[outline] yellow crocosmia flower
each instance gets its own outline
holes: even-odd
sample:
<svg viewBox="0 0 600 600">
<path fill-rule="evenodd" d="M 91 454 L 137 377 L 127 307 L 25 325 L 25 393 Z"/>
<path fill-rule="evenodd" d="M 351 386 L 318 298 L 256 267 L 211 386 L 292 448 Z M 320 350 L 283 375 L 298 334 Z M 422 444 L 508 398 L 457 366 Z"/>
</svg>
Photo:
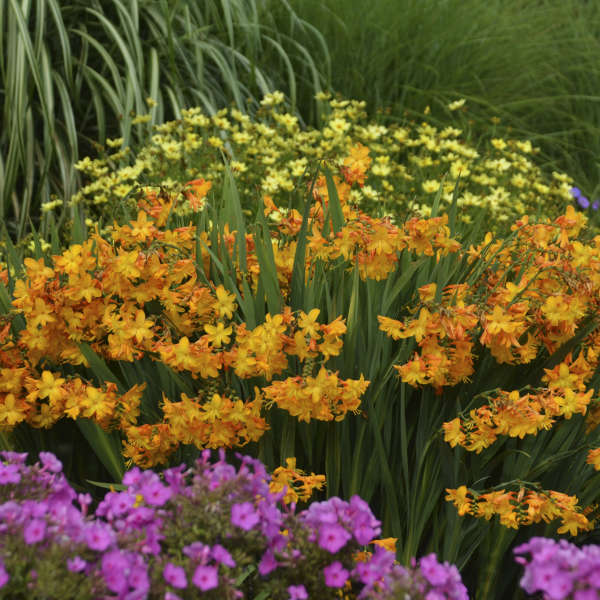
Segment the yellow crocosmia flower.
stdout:
<svg viewBox="0 0 600 600">
<path fill-rule="evenodd" d="M 222 285 L 219 285 L 215 291 L 217 298 L 217 302 L 213 305 L 218 314 L 219 317 L 223 317 L 231 319 L 237 306 L 235 302 L 235 296 L 226 291 Z"/>
<path fill-rule="evenodd" d="M 154 326 L 154 322 L 150 319 L 146 319 L 146 313 L 140 309 L 136 311 L 134 320 L 128 320 L 127 323 L 130 337 L 134 338 L 136 341 L 141 342 L 145 339 L 152 339 L 153 333 L 152 327 Z"/>
<path fill-rule="evenodd" d="M 418 319 L 412 321 L 406 326 L 402 337 L 407 337 L 414 336 L 416 341 L 419 342 L 424 338 L 428 330 L 432 325 L 432 314 L 424 307 L 420 310 Z"/>
<path fill-rule="evenodd" d="M 590 449 L 587 456 L 586 463 L 592 465 L 594 469 L 600 471 L 600 448 Z"/>
<path fill-rule="evenodd" d="M 379 329 L 384 332 L 395 340 L 397 340 L 403 337 L 404 326 L 402 322 L 385 316 L 378 315 Z"/>
<path fill-rule="evenodd" d="M 563 362 L 553 369 L 543 369 L 547 373 L 542 377 L 542 381 L 548 382 L 548 388 L 551 389 L 559 388 L 568 389 L 577 389 L 580 378 L 579 376 L 570 372 L 569 364 Z"/>
<path fill-rule="evenodd" d="M 202 409 L 204 413 L 202 418 L 209 420 L 218 420 L 222 418 L 224 413 L 227 408 L 226 405 L 228 401 L 219 394 L 216 393 L 212 395 L 211 400 L 203 405 Z"/>
<path fill-rule="evenodd" d="M 445 422 L 442 426 L 444 430 L 444 441 L 448 442 L 452 448 L 458 445 L 462 445 L 465 439 L 465 435 L 462 430 L 461 423 L 460 419 L 458 417 L 449 422 Z"/>
<path fill-rule="evenodd" d="M 390 537 L 391 538 L 387 538 L 374 540 L 371 542 L 376 545 L 380 546 L 389 551 L 395 553 L 396 551 L 396 544 L 398 538 L 394 538 Z"/>
<path fill-rule="evenodd" d="M 27 415 L 28 406 L 23 400 L 17 399 L 11 392 L 0 399 L 0 424 L 11 426 L 11 427 L 25 420 Z"/>
<path fill-rule="evenodd" d="M 223 344 L 228 344 L 233 330 L 231 326 L 225 327 L 223 323 L 219 321 L 216 326 L 213 326 L 208 324 L 204 326 L 204 329 L 208 335 L 208 339 L 211 344 L 216 347 L 219 347 Z"/>
<path fill-rule="evenodd" d="M 120 251 L 117 256 L 112 267 L 115 273 L 117 273 L 127 278 L 134 279 L 140 277 L 141 273 L 140 269 L 136 265 L 139 253 L 135 251 L 130 252 Z"/>
<path fill-rule="evenodd" d="M 299 311 L 299 315 L 298 324 L 305 334 L 311 337 L 315 338 L 319 336 L 320 332 L 320 327 L 316 320 L 320 313 L 320 309 L 315 308 L 310 311 L 308 315 L 301 310 Z"/>
<path fill-rule="evenodd" d="M 469 498 L 470 492 L 464 484 L 455 489 L 446 488 L 447 496 L 444 498 L 448 501 L 452 501 L 458 510 L 458 515 L 463 516 L 471 512 L 472 506 L 472 498 Z"/>
<path fill-rule="evenodd" d="M 28 319 L 28 327 L 35 328 L 39 326 L 43 327 L 49 323 L 56 322 L 56 318 L 52 313 L 52 309 L 40 297 L 35 297 L 34 306 L 32 310 L 32 314 Z"/>
<path fill-rule="evenodd" d="M 107 393 L 91 386 L 88 386 L 86 390 L 86 396 L 83 402 L 83 416 L 98 421 L 102 421 L 107 417 L 111 417 L 115 406 L 110 397 Z"/>
<path fill-rule="evenodd" d="M 568 532 L 570 535 L 575 536 L 581 531 L 585 531 L 590 529 L 590 522 L 583 514 L 573 511 L 566 511 L 561 514 L 561 526 L 557 529 L 557 533 L 562 534 Z"/>
<path fill-rule="evenodd" d="M 394 368 L 398 371 L 403 382 L 410 384 L 408 385 L 416 386 L 421 384 L 425 384 L 429 382 L 429 376 L 427 372 L 427 366 L 424 360 L 416 354 L 414 359 L 403 365 L 394 365 Z"/>
<path fill-rule="evenodd" d="M 562 414 L 567 420 L 571 418 L 573 414 L 585 414 L 587 407 L 594 390 L 590 390 L 586 393 L 577 393 L 571 389 L 565 389 L 563 398 L 557 398 L 560 408 Z"/>
<path fill-rule="evenodd" d="M 57 377 L 52 373 L 44 369 L 41 380 L 37 382 L 37 397 L 42 398 L 48 397 L 51 402 L 55 402 L 61 399 L 64 395 L 64 391 L 61 386 L 65 382 L 64 378 Z"/>
</svg>

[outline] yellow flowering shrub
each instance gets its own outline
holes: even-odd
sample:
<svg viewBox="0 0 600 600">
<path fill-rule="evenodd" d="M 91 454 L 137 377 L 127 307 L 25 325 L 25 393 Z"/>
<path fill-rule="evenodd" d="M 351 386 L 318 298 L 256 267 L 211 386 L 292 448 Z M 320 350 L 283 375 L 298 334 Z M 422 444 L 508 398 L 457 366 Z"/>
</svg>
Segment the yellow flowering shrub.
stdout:
<svg viewBox="0 0 600 600">
<path fill-rule="evenodd" d="M 246 209 L 256 212 L 258 196 L 269 195 L 281 209 L 271 217 L 275 219 L 287 212 L 293 191 L 304 193 L 322 160 L 342 169 L 345 177 L 352 177 L 352 163 L 363 161 L 371 164 L 370 170 L 349 193 L 349 202 L 374 216 L 387 216 L 400 222 L 409 215 L 430 216 L 435 196 L 440 192 L 442 207 L 450 205 L 456 184 L 460 180 L 457 202 L 460 220 L 470 224 L 483 209 L 489 227 L 505 230 L 514 219 L 526 213 L 555 219 L 572 200 L 569 191 L 572 181 L 567 175 L 559 173 L 545 174 L 535 163 L 537 150 L 527 141 L 493 138 L 477 149 L 469 144 L 459 127 L 437 127 L 426 120 L 384 125 L 368 120 L 362 102 L 329 98 L 329 111 L 319 129 L 302 128 L 298 118 L 284 111 L 280 97 L 270 96 L 253 119 L 236 109 L 224 109 L 211 116 L 204 114 L 199 107 L 182 111 L 181 119 L 156 126 L 149 142 L 135 151 L 122 145 L 122 140 L 109 140 L 103 153 L 97 158 L 86 157 L 77 164 L 87 182 L 71 201 L 85 205 L 89 216 L 111 222 L 113 215 L 135 210 L 135 192 L 140 182 L 164 187 L 176 196 L 175 212 L 186 216 L 200 205 L 183 182 L 204 178 L 212 182 L 216 190 L 222 186 L 226 162 L 234 174 Z M 349 160 L 350 148 L 362 148 Z"/>
</svg>

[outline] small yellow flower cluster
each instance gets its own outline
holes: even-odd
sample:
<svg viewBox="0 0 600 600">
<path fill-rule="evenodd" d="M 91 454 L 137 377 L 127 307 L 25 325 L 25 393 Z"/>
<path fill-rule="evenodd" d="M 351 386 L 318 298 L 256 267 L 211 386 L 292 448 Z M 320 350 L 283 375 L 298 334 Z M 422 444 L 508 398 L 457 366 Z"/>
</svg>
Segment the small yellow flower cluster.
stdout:
<svg viewBox="0 0 600 600">
<path fill-rule="evenodd" d="M 489 520 L 494 516 L 499 516 L 500 523 L 507 527 L 517 529 L 521 526 L 542 522 L 548 523 L 556 519 L 561 519 L 561 524 L 558 529 L 558 533 L 569 533 L 573 535 L 593 528 L 593 523 L 589 521 L 584 512 L 578 505 L 578 501 L 576 497 L 553 491 L 530 489 L 528 485 L 522 484 L 517 492 L 513 491 L 500 490 L 482 494 L 478 494 L 463 485 L 456 489 L 446 489 L 447 495 L 445 500 L 452 501 L 457 508 L 459 515 L 468 515 Z"/>
<path fill-rule="evenodd" d="M 461 183 L 457 199 L 459 219 L 469 223 L 480 209 L 486 212 L 492 227 L 503 227 L 522 214 L 530 213 L 555 219 L 571 201 L 569 176 L 558 173 L 547 177 L 535 164 L 533 158 L 537 151 L 529 141 L 493 139 L 484 147 L 476 149 L 462 138 L 463 130 L 451 126 L 440 129 L 427 122 L 410 122 L 385 126 L 368 121 L 363 103 L 329 98 L 327 114 L 320 129 L 301 129 L 297 117 L 283 111 L 278 93 L 266 96 L 258 113 L 252 118 L 236 109 L 224 109 L 209 117 L 198 108 L 184 110 L 180 119 L 156 126 L 150 141 L 134 153 L 128 148 L 121 148 L 122 140 L 107 141 L 108 150 L 101 158 L 80 160 L 76 165 L 90 180 L 73 198 L 73 202 L 82 202 L 96 217 L 113 215 L 124 203 L 133 206 L 132 194 L 139 179 L 167 189 L 177 196 L 175 214 L 187 215 L 196 208 L 180 182 L 205 177 L 221 189 L 227 162 L 235 176 L 243 198 L 254 199 L 257 191 L 271 196 L 278 205 L 287 205 L 290 191 L 304 188 L 314 175 L 316 165 L 323 161 L 342 166 L 346 176 L 362 185 L 352 191 L 350 201 L 372 215 L 395 216 L 413 211 L 421 216 L 430 216 L 434 194 L 441 193 L 442 206 L 448 206 L 459 178 Z M 360 181 L 352 178 L 352 165 L 366 159 L 366 150 L 359 150 L 356 157 L 348 159 L 349 148 L 360 148 L 359 143 L 370 151 L 371 170 Z M 257 205 L 246 205 L 254 212 Z"/>
</svg>

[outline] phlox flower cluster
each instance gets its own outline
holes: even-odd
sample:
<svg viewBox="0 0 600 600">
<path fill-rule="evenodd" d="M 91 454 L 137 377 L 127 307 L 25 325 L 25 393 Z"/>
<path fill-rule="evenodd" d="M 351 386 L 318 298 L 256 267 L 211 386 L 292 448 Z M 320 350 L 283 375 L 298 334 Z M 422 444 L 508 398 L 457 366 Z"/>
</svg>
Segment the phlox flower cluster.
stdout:
<svg viewBox="0 0 600 600">
<path fill-rule="evenodd" d="M 517 562 L 524 566 L 524 574 L 520 582 L 521 587 L 529 594 L 542 593 L 544 600 L 596 600 L 600 595 L 600 546 L 592 544 L 578 547 L 564 540 L 558 541 L 546 538 L 536 537 L 514 549 Z"/>
<path fill-rule="evenodd" d="M 348 503 L 336 497 L 299 512 L 282 501 L 285 491 L 273 495 L 269 488 L 270 478 L 261 462 L 238 454 L 239 468 L 225 461 L 223 451 L 215 462 L 207 449 L 190 469 L 183 465 L 158 473 L 136 467 L 124 474 L 122 491 L 109 491 L 93 513 L 89 495 L 76 494 L 63 476 L 61 463 L 50 453 L 40 453 L 40 462 L 28 467 L 25 454 L 3 452 L 0 467 L 0 598 L 44 595 L 63 598 L 141 600 L 145 599 L 180 600 L 196 598 L 227 600 L 261 595 L 277 600 L 316 598 L 338 598 L 341 590 L 349 597 L 382 600 L 398 598 L 398 590 L 414 592 L 413 599 L 447 598 L 461 600 L 468 597 L 455 567 L 439 564 L 433 554 L 405 569 L 396 564 L 393 555 L 380 544 L 357 560 L 357 551 L 373 542 L 381 527 L 365 502 L 355 495 Z"/>
</svg>

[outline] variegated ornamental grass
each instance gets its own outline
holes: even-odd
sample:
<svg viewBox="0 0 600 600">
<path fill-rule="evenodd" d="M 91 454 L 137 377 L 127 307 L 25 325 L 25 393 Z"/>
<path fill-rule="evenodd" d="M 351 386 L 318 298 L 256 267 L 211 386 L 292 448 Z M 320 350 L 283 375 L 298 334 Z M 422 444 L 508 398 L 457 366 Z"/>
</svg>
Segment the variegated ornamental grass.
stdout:
<svg viewBox="0 0 600 600">
<path fill-rule="evenodd" d="M 48 235 L 52 225 L 42 219 L 38 222 L 40 204 L 71 197 L 81 186 L 74 164 L 109 136 L 122 136 L 127 144 L 144 141 L 152 124 L 178 117 L 186 106 L 200 105 L 210 113 L 232 101 L 241 111 L 254 111 L 262 94 L 284 88 L 293 108 L 303 96 L 316 94 L 327 77 L 328 49 L 320 32 L 297 16 L 287 2 L 267 7 L 263 1 L 248 0 L 153 2 L 134 0 L 87 0 L 28 2 L 4 0 L 0 1 L 0 107 L 3 125 L 0 134 L 0 215 L 10 229 L 13 239 L 22 239 L 29 230 L 30 219 Z M 142 119 L 134 116 L 150 110 Z"/>
<path fill-rule="evenodd" d="M 286 208 L 268 196 L 253 218 L 245 213 L 230 169 L 218 186 L 198 176 L 171 192 L 161 186 L 134 189 L 137 206 L 133 217 L 88 235 L 74 227 L 71 247 L 50 257 L 41 253 L 42 240 L 33 239 L 36 256 L 19 263 L 15 249 L 3 273 L 2 410 L 5 444 L 32 450 L 51 446 L 58 426 L 72 453 L 78 430 L 108 475 L 118 482 L 127 459 L 145 466 L 193 460 L 201 448 L 244 445 L 273 469 L 282 464 L 311 473 L 295 489 L 321 484 L 314 473 L 326 475 L 328 495 L 363 496 L 382 520 L 385 535 L 394 535 L 402 562 L 431 550 L 462 568 L 466 582 L 483 599 L 518 587 L 508 549 L 533 532 L 582 534 L 595 531 L 598 495 L 597 452 L 597 330 L 600 238 L 586 239 L 585 216 L 570 207 L 552 222 L 536 224 L 525 216 L 514 223 L 510 236 L 468 240 L 457 223 L 458 188 L 446 213 L 440 213 L 443 189 L 437 191 L 429 218 L 409 217 L 402 226 L 361 212 L 352 205 L 353 194 L 365 188 L 369 169 L 375 165 L 366 146 L 357 144 L 310 181 L 300 204 Z M 70 474 L 84 484 L 92 464 Z"/>
</svg>

